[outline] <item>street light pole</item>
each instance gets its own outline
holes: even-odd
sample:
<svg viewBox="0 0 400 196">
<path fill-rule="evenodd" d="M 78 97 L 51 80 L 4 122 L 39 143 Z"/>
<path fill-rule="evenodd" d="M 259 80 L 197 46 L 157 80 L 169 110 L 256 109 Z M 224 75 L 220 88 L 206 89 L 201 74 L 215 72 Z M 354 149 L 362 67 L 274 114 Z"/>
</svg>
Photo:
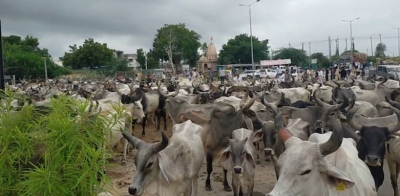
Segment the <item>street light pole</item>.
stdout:
<svg viewBox="0 0 400 196">
<path fill-rule="evenodd" d="M 254 58 L 253 48 L 252 31 L 252 25 L 251 10 L 251 6 L 256 3 L 260 1 L 261 0 L 256 0 L 256 1 L 252 3 L 247 5 L 241 4 L 238 5 L 241 6 L 247 6 L 249 10 L 249 14 L 250 28 L 250 34 L 251 50 L 251 54 L 252 66 L 253 80 L 254 78 L 255 71 Z"/>
<path fill-rule="evenodd" d="M 400 58 L 400 27 L 394 27 L 392 28 L 397 29 L 398 33 L 398 50 L 399 60 Z"/>
<path fill-rule="evenodd" d="M 356 20 L 360 19 L 360 17 L 358 17 L 352 20 L 343 20 L 341 21 L 348 22 L 349 22 L 350 26 L 350 32 L 351 48 L 351 52 L 350 50 L 351 54 L 349 55 L 351 55 L 350 60 L 351 58 L 351 66 L 353 66 L 353 52 L 354 48 L 353 47 L 354 43 L 353 43 L 352 28 L 352 22 Z"/>
<path fill-rule="evenodd" d="M 48 80 L 47 67 L 46 57 L 43 57 L 44 61 L 45 75 L 45 80 L 47 83 Z"/>
</svg>

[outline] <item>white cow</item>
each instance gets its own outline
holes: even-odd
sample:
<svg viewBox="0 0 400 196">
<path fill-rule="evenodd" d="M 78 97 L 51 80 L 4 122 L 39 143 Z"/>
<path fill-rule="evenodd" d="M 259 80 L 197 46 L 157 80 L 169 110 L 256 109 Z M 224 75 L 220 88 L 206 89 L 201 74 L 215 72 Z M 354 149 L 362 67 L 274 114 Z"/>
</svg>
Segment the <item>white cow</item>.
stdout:
<svg viewBox="0 0 400 196">
<path fill-rule="evenodd" d="M 309 101 L 310 99 L 310 93 L 308 90 L 298 87 L 300 88 L 293 88 L 277 89 L 276 91 L 280 93 L 284 93 L 286 98 L 290 99 L 291 103 L 294 103 L 301 100 L 304 101 Z"/>
<path fill-rule="evenodd" d="M 189 120 L 179 124 L 175 124 L 172 129 L 173 135 L 169 140 L 163 131 L 162 133 L 162 141 L 154 144 L 147 143 L 133 136 L 129 133 L 124 132 L 123 135 L 138 151 L 135 158 L 136 167 L 136 171 L 133 177 L 133 181 L 130 185 L 128 190 L 131 195 L 142 195 L 145 189 L 148 194 L 156 194 L 159 196 L 177 196 L 183 193 L 194 196 L 197 196 L 197 185 L 198 173 L 201 168 L 205 155 L 203 147 L 202 137 L 201 137 L 203 128 L 198 125 Z"/>
<path fill-rule="evenodd" d="M 315 134 L 311 135 L 308 141 L 303 141 L 298 138 L 292 136 L 284 129 L 279 130 L 279 135 L 285 144 L 286 150 L 279 158 L 279 164 L 281 168 L 281 174 L 277 183 L 272 191 L 266 196 L 321 196 L 353 196 L 357 195 L 368 196 L 377 196 L 373 178 L 366 164 L 358 158 L 358 152 L 355 146 L 355 141 L 349 138 L 343 138 L 342 128 L 338 119 L 336 117 L 334 125 L 334 133 L 330 132 L 323 134 Z"/>
</svg>

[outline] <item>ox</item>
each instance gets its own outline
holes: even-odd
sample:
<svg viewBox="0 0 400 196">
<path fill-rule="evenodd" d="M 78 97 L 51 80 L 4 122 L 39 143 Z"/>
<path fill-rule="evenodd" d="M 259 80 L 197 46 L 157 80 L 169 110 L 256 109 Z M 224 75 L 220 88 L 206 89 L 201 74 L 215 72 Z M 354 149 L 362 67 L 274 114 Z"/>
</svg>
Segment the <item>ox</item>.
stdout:
<svg viewBox="0 0 400 196">
<path fill-rule="evenodd" d="M 323 134 L 314 134 L 310 136 L 309 141 L 303 141 L 298 138 L 294 137 L 284 128 L 280 113 L 275 118 L 275 126 L 279 131 L 278 135 L 285 144 L 286 149 L 279 158 L 278 162 L 281 169 L 281 175 L 277 183 L 272 191 L 266 196 L 321 195 L 328 196 L 335 195 L 352 196 L 356 195 L 373 196 L 377 195 L 372 177 L 365 164 L 357 158 L 357 151 L 353 140 L 348 138 L 343 139 L 342 130 L 339 120 L 336 116 L 331 116 L 331 120 L 335 121 L 333 131 Z"/>
<path fill-rule="evenodd" d="M 228 137 L 231 138 L 232 136 L 232 131 L 237 129 L 242 128 L 252 129 L 252 123 L 250 119 L 243 114 L 248 111 L 251 106 L 254 102 L 256 98 L 254 95 L 250 102 L 246 103 L 246 101 L 249 92 L 246 92 L 245 96 L 242 100 L 240 110 L 236 111 L 233 107 L 227 104 L 223 107 L 216 106 L 212 108 L 212 112 L 208 111 L 208 115 L 202 112 L 200 112 L 204 114 L 199 114 L 193 111 L 188 111 L 188 113 L 179 113 L 185 118 L 183 119 L 188 119 L 202 126 L 206 130 L 203 133 L 203 142 L 205 145 L 206 159 L 207 163 L 207 167 L 206 190 L 211 191 L 212 189 L 210 181 L 210 177 L 213 170 L 212 165 L 215 156 L 221 151 L 229 145 Z M 228 170 L 224 169 L 224 181 L 223 179 L 224 190 L 228 191 L 232 190 L 229 185 L 227 181 L 227 171 Z M 221 102 L 220 105 L 223 106 Z"/>
<path fill-rule="evenodd" d="M 384 179 L 383 164 L 383 160 L 385 153 L 385 142 L 394 137 L 396 137 L 391 134 L 399 130 L 400 130 L 400 111 L 392 106 L 387 106 L 390 108 L 396 113 L 397 117 L 397 122 L 395 126 L 387 127 L 389 126 L 373 126 L 361 125 L 353 120 L 353 118 L 355 111 L 353 110 L 349 111 L 347 115 L 347 119 L 349 124 L 354 128 L 361 137 L 357 143 L 358 157 L 365 162 L 368 166 L 375 181 L 375 185 L 377 190 L 382 184 Z"/>
<path fill-rule="evenodd" d="M 145 189 L 148 194 L 156 194 L 160 196 L 176 196 L 185 193 L 185 195 L 197 195 L 197 184 L 198 174 L 205 156 L 203 149 L 203 145 L 201 137 L 202 131 L 202 127 L 189 121 L 179 124 L 173 125 L 173 135 L 169 140 L 163 131 L 162 133 L 162 141 L 154 144 L 144 142 L 128 133 L 124 132 L 123 135 L 138 151 L 135 159 L 136 171 L 133 177 L 133 181 L 130 185 L 128 190 L 131 195 L 142 195 Z"/>
<path fill-rule="evenodd" d="M 220 157 L 220 164 L 226 169 L 232 172 L 232 183 L 234 195 L 235 196 L 243 195 L 244 189 L 247 188 L 247 196 L 251 196 L 253 192 L 254 185 L 255 163 L 255 158 L 256 150 L 251 142 L 256 142 L 260 139 L 259 135 L 254 135 L 252 131 L 247 129 L 242 129 L 233 130 L 232 135 L 233 139 L 229 139 L 229 146 L 222 153 Z"/>
</svg>

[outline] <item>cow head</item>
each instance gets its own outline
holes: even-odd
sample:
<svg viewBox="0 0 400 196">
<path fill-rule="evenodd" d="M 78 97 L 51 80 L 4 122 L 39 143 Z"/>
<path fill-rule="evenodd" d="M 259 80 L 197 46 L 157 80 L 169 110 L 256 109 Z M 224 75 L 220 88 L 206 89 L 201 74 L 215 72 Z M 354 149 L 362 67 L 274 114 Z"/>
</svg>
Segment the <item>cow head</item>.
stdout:
<svg viewBox="0 0 400 196">
<path fill-rule="evenodd" d="M 154 194 L 157 189 L 154 185 L 157 185 L 157 179 L 160 171 L 159 160 L 159 155 L 158 153 L 166 148 L 168 144 L 168 139 L 164 132 L 161 132 L 162 136 L 161 142 L 158 142 L 153 144 L 144 142 L 137 138 L 126 132 L 122 132 L 123 135 L 138 151 L 135 157 L 136 172 L 135 172 L 133 177 L 133 181 L 130 185 L 128 191 L 132 195 L 142 195 L 145 189 L 149 194 Z"/>
<path fill-rule="evenodd" d="M 261 135 L 264 145 L 264 152 L 266 156 L 274 155 L 275 153 L 273 149 L 273 146 L 276 142 L 276 132 L 273 121 L 262 121 L 262 126 L 260 130 L 256 132 L 256 133 Z"/>
<path fill-rule="evenodd" d="M 261 138 L 254 135 L 252 134 L 250 138 L 250 139 L 246 137 L 245 139 L 241 140 L 235 139 L 231 139 L 227 138 L 229 141 L 229 145 L 222 153 L 220 157 L 220 164 L 225 168 L 233 168 L 234 175 L 242 176 L 245 172 L 251 168 L 255 168 L 255 161 L 254 156 L 252 153 L 251 149 L 249 149 L 253 144 L 251 143 L 257 141 Z"/>
<path fill-rule="evenodd" d="M 399 130 L 400 130 L 400 112 L 398 109 L 391 106 L 386 106 L 391 109 L 397 114 L 398 121 L 395 126 L 388 127 L 366 126 L 361 125 L 354 121 L 353 122 L 353 117 L 356 111 L 357 110 L 352 110 L 348 112 L 347 117 L 348 123 L 355 129 L 357 134 L 361 136 L 360 140 L 357 143 L 357 148 L 359 152 L 359 158 L 365 161 L 366 164 L 373 167 L 382 166 L 383 157 L 385 153 L 385 142 L 392 138 L 397 137 L 391 134 Z"/>
<path fill-rule="evenodd" d="M 318 103 L 317 104 L 324 108 L 323 112 L 324 111 L 319 120 L 316 121 L 316 128 L 320 128 L 331 129 L 333 128 L 333 122 L 332 122 L 329 120 L 331 116 L 335 116 L 340 117 L 341 115 L 340 110 L 343 109 L 349 105 L 349 101 L 347 97 L 342 94 L 339 94 L 342 96 L 343 102 L 339 104 L 333 105 L 328 104 L 323 102 L 319 99 L 318 95 L 320 91 L 318 89 L 313 95 L 314 100 Z M 354 105 L 354 98 L 352 104 Z"/>
<path fill-rule="evenodd" d="M 324 187 L 323 189 L 330 187 L 335 187 L 340 181 L 344 184 L 346 188 L 351 188 L 355 183 L 350 179 L 344 173 L 324 159 L 324 157 L 338 150 L 341 145 L 343 138 L 342 127 L 337 117 L 335 121 L 332 133 L 328 141 L 321 143 L 316 143 L 308 141 L 303 141 L 296 137 L 292 137 L 283 125 L 281 114 L 277 113 L 275 120 L 275 126 L 278 131 L 278 135 L 285 145 L 286 149 L 280 156 L 278 160 L 278 163 L 281 169 L 281 174 L 277 183 L 271 193 L 267 194 L 267 196 L 289 195 L 321 195 L 321 188 L 309 188 L 312 187 Z"/>
<path fill-rule="evenodd" d="M 137 120 L 140 122 L 144 117 L 145 115 L 143 109 L 142 100 L 144 96 L 144 91 L 143 93 L 142 88 L 136 88 L 134 91 L 131 86 L 129 86 L 130 90 L 130 93 L 127 95 L 120 92 L 116 86 L 115 85 L 115 89 L 117 93 L 121 96 L 121 103 L 126 104 L 133 104 L 132 107 L 132 119 Z"/>
</svg>

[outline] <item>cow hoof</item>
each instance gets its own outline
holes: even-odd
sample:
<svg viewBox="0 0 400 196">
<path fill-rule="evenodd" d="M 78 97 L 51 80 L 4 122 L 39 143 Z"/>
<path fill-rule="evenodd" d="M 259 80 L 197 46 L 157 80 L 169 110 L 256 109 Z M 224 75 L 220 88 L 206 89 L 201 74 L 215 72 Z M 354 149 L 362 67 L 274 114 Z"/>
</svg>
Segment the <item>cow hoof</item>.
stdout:
<svg viewBox="0 0 400 196">
<path fill-rule="evenodd" d="M 126 161 L 127 160 L 122 160 L 121 163 L 122 166 L 125 166 L 127 164 Z"/>
<path fill-rule="evenodd" d="M 268 162 L 271 162 L 271 158 L 270 157 L 266 157 L 266 159 L 264 159 Z"/>
<path fill-rule="evenodd" d="M 230 186 L 228 185 L 226 186 L 224 186 L 224 190 L 228 192 L 231 192 L 232 190 Z"/>
<path fill-rule="evenodd" d="M 145 137 L 145 134 L 142 134 L 142 137 Z"/>
<path fill-rule="evenodd" d="M 211 185 L 206 185 L 205 188 L 206 191 L 212 191 L 212 189 Z"/>
</svg>

